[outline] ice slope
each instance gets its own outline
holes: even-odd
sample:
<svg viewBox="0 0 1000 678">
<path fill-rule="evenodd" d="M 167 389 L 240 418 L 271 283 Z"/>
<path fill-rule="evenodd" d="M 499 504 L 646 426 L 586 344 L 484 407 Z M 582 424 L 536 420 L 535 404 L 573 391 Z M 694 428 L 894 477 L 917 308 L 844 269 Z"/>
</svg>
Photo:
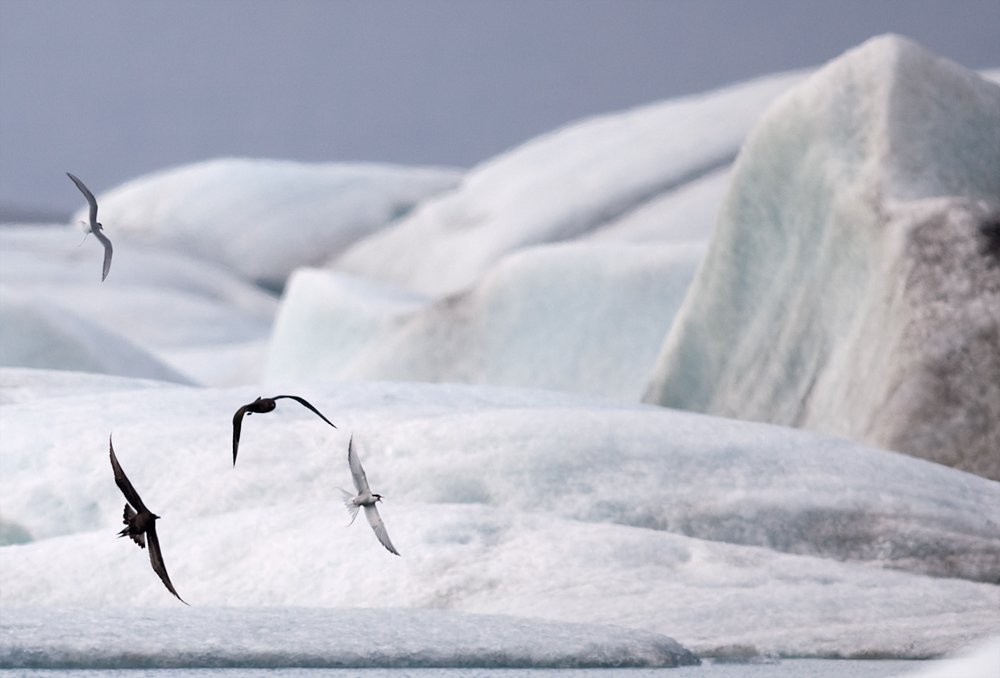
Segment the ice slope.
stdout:
<svg viewBox="0 0 1000 678">
<path fill-rule="evenodd" d="M 538 621 L 497 616 L 457 614 L 430 610 L 214 609 L 170 610 L 142 608 L 127 610 L 62 610 L 58 615 L 44 609 L 20 609 L 0 622 L 0 668 L 76 669 L 259 668 L 476 667 L 499 668 L 580 668 L 667 667 L 698 664 L 697 657 L 667 636 L 618 627 Z M 122 628 L 130 629 L 125 643 Z"/>
<path fill-rule="evenodd" d="M 967 648 L 951 657 L 937 662 L 932 662 L 930 666 L 922 670 L 907 674 L 907 678 L 995 678 L 1000 667 L 1000 636 L 996 636 L 971 647 Z"/>
<path fill-rule="evenodd" d="M 640 399 L 660 346 L 704 251 L 701 244 L 625 243 L 597 240 L 526 248 L 504 258 L 468 291 L 435 301 L 420 303 L 418 297 L 372 285 L 366 287 L 337 273 L 324 277 L 321 271 L 300 272 L 286 291 L 269 350 L 267 377 L 271 381 L 293 378 L 379 379 L 477 383 L 594 393 L 635 401 Z"/>
<path fill-rule="evenodd" d="M 997 479 L 1000 473 L 1000 223 L 1000 87 L 898 36 L 881 36 L 841 56 L 786 93 L 768 110 L 743 147 L 712 245 L 664 345 L 645 398 L 650 402 L 723 416 L 759 420 L 829 432 L 941 462 Z"/>
<path fill-rule="evenodd" d="M 451 294 L 468 287 L 506 254 L 527 246 L 579 238 L 615 222 L 650 203 L 730 165 L 746 133 L 768 102 L 801 78 L 797 73 L 769 77 L 696 96 L 672 100 L 581 121 L 529 141 L 468 171 L 457 189 L 426 200 L 393 226 L 356 243 L 332 263 L 335 268 L 435 296 Z M 705 233 L 711 230 L 711 222 L 698 225 Z M 712 207 L 699 214 L 713 214 Z"/>
<path fill-rule="evenodd" d="M 419 200 L 454 187 L 461 173 L 451 169 L 339 163 L 307 164 L 284 161 L 240 159 L 217 159 L 143 176 L 97 196 L 107 234 L 162 245 L 224 265 L 268 287 L 280 289 L 294 267 L 319 263 L 343 250 L 346 246 L 409 211 Z M 84 207 L 73 220 L 85 218 Z"/>
<path fill-rule="evenodd" d="M 813 434 L 552 392 L 423 384 L 285 384 L 283 390 L 306 396 L 341 427 L 334 431 L 301 408 L 286 407 L 245 421 L 238 467 L 231 468 L 231 412 L 258 393 L 245 389 L 172 387 L 68 396 L 61 372 L 45 373 L 59 396 L 0 406 L 2 519 L 28 533 L 33 542 L 0 548 L 0 602 L 6 607 L 177 606 L 152 573 L 145 555 L 116 536 L 123 502 L 107 461 L 107 435 L 112 432 L 120 461 L 149 507 L 163 517 L 158 530 L 167 566 L 181 595 L 196 606 L 420 608 L 623 625 L 669 635 L 700 653 L 739 643 L 767 652 L 811 656 L 936 656 L 983 636 L 1000 622 L 1000 588 L 955 577 L 997 581 L 1000 531 L 989 509 L 1000 500 L 999 484 L 920 460 Z M 389 556 L 362 522 L 349 526 L 336 487 L 350 486 L 345 447 L 353 434 L 373 488 L 385 496 L 381 511 L 402 558 Z M 942 622 L 961 614 L 961 626 Z"/>
<path fill-rule="evenodd" d="M 21 293 L 5 285 L 0 287 L 0 366 L 62 369 L 190 383 L 187 378 L 126 338 L 108 330 L 84 316 L 29 293 Z"/>
<path fill-rule="evenodd" d="M 63 227 L 0 227 L 0 286 L 12 294 L 0 345 L 9 365 L 85 370 L 205 383 L 244 383 L 258 380 L 277 305 L 276 298 L 216 265 L 150 246 L 131 242 L 118 242 L 108 280 L 100 282 L 101 247 L 91 238 L 81 244 L 79 234 Z M 38 344 L 41 335 L 64 342 L 63 359 L 57 360 L 57 353 Z M 33 337 L 28 327 L 48 327 Z M 95 328 L 85 336 L 79 328 L 85 326 Z M 132 349 L 115 349 L 120 341 Z"/>
</svg>

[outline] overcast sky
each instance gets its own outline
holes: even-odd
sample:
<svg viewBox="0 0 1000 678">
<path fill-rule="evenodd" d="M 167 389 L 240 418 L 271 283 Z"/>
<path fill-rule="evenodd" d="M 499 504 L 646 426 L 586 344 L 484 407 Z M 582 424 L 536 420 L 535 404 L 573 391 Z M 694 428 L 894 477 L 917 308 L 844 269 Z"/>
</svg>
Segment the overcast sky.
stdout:
<svg viewBox="0 0 1000 678">
<path fill-rule="evenodd" d="M 909 36 L 933 50 L 971 68 L 1000 67 L 1000 0 L 202 0 L 0 0 L 0 215 L 25 210 L 64 216 L 81 204 L 80 196 L 63 173 L 71 170 L 98 192 L 135 176 L 164 167 L 219 156 L 273 157 L 313 161 L 367 161 L 470 166 L 533 136 L 579 118 L 711 88 L 771 72 L 818 65 L 874 35 L 890 31 Z"/>
</svg>

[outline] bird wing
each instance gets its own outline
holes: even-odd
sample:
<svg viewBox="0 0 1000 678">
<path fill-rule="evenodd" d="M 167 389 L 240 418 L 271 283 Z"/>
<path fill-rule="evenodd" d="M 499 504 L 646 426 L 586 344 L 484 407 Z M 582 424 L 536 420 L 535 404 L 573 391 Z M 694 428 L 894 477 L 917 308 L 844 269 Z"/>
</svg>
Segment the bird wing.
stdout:
<svg viewBox="0 0 1000 678">
<path fill-rule="evenodd" d="M 97 212 L 98 208 L 96 199 L 90 190 L 84 185 L 82 181 L 72 174 L 67 172 L 67 176 L 71 179 L 86 199 L 89 205 L 89 217 L 91 229 L 97 222 Z"/>
<path fill-rule="evenodd" d="M 116 483 L 128 502 L 140 513 L 148 511 L 141 499 L 122 469 L 116 457 L 110 437 L 109 442 L 110 458 Z"/>
<path fill-rule="evenodd" d="M 370 488 L 366 476 L 365 472 L 356 453 L 353 449 L 353 436 L 351 436 L 349 443 L 348 461 L 352 475 L 354 485 L 359 494 L 361 493 L 370 492 Z"/>
<path fill-rule="evenodd" d="M 338 428 L 331 422 L 320 412 L 316 408 L 303 398 L 292 395 L 279 395 L 272 398 L 272 400 L 275 400 L 283 398 L 288 398 L 293 399 L 312 411 L 327 423 L 334 428 Z"/>
<path fill-rule="evenodd" d="M 181 601 L 186 605 L 188 605 L 179 595 L 174 588 L 166 570 L 156 532 L 154 521 L 146 530 L 148 541 L 150 561 L 153 569 L 159 577 L 167 589 Z"/>
<path fill-rule="evenodd" d="M 233 420 L 233 464 L 236 464 L 237 455 L 243 418 L 250 407 L 250 405 L 244 405 L 239 408 L 234 415 Z"/>
<path fill-rule="evenodd" d="M 365 514 L 377 537 L 384 547 L 390 552 L 396 555 L 400 555 L 391 542 L 384 524 L 378 511 L 376 505 L 365 505 Z"/>
<path fill-rule="evenodd" d="M 92 230 L 96 238 L 100 241 L 104 248 L 104 257 L 102 271 L 102 283 L 106 278 L 110 269 L 113 250 L 111 242 L 103 232 L 103 229 L 99 228 Z"/>
</svg>

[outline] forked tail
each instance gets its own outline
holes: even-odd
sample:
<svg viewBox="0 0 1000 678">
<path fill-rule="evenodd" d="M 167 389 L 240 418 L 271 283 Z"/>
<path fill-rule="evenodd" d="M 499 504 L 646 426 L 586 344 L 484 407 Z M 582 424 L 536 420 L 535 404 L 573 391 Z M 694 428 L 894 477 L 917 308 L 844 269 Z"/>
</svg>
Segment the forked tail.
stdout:
<svg viewBox="0 0 1000 678">
<path fill-rule="evenodd" d="M 343 502 L 348 511 L 351 516 L 351 519 L 348 525 L 352 525 L 358 514 L 360 506 L 354 503 L 355 495 L 342 488 L 338 488 L 341 492 L 343 496 Z"/>
</svg>

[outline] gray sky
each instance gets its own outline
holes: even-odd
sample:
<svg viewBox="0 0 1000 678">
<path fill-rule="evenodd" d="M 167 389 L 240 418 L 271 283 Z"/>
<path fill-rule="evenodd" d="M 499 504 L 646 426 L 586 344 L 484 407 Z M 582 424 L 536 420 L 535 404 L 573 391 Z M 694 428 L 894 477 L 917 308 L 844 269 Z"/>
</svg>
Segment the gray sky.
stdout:
<svg viewBox="0 0 1000 678">
<path fill-rule="evenodd" d="M 536 135 L 582 117 L 703 90 L 763 74 L 819 64 L 874 35 L 895 31 L 971 68 L 1000 67 L 1000 0 L 197 0 L 0 0 L 0 217 L 35 211 L 64 217 L 82 201 L 63 171 L 72 171 L 98 192 L 135 176 L 164 167 L 219 156 L 273 157 L 313 161 L 370 161 L 469 166 Z"/>
</svg>

